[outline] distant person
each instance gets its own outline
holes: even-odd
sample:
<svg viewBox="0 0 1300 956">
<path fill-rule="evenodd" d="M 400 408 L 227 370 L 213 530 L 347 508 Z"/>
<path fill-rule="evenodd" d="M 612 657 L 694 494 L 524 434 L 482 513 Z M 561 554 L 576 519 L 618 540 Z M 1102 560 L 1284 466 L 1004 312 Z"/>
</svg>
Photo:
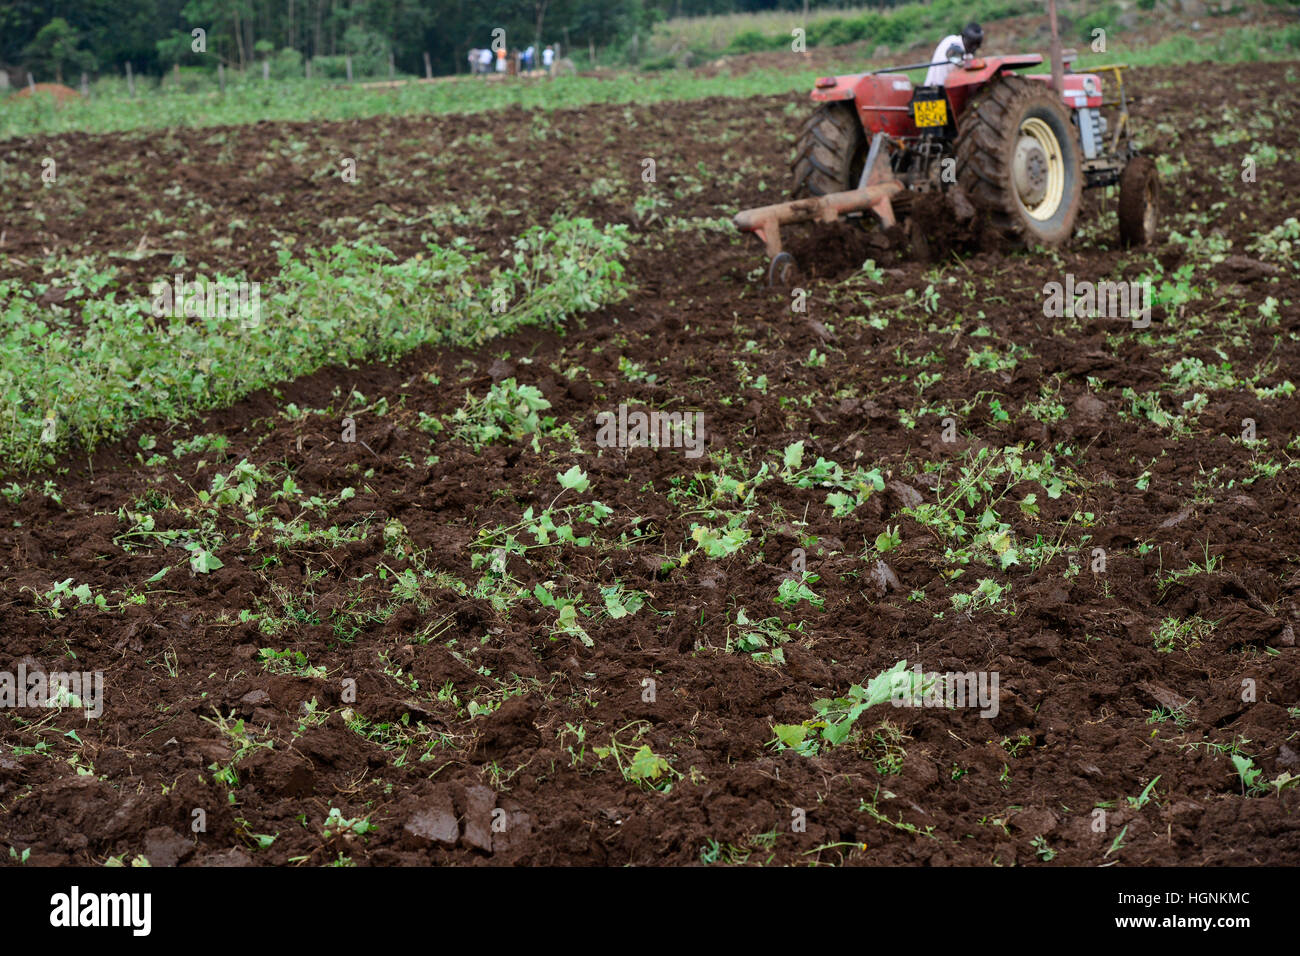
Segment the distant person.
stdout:
<svg viewBox="0 0 1300 956">
<path fill-rule="evenodd" d="M 547 45 L 544 50 L 542 56 L 542 63 L 543 67 L 548 73 L 552 71 L 554 66 L 555 56 L 554 50 L 551 45 Z"/>
<path fill-rule="evenodd" d="M 479 51 L 479 72 L 485 76 L 491 71 L 492 57 L 491 49 L 484 48 Z"/>
<path fill-rule="evenodd" d="M 954 57 L 960 58 L 975 55 L 984 38 L 983 30 L 979 24 L 972 21 L 963 28 L 960 35 L 952 35 L 944 37 L 936 48 L 931 58 L 931 64 L 925 77 L 924 86 L 945 86 L 947 77 L 953 68 L 949 60 Z"/>
<path fill-rule="evenodd" d="M 468 54 L 468 59 L 471 75 L 478 74 L 480 67 L 480 51 L 476 48 L 471 48 Z"/>
<path fill-rule="evenodd" d="M 522 58 L 522 68 L 526 71 L 531 71 L 534 67 L 536 52 L 534 46 L 530 45 L 523 51 Z"/>
<path fill-rule="evenodd" d="M 503 75 L 507 70 L 506 51 L 504 47 L 497 49 L 496 72 Z"/>
</svg>

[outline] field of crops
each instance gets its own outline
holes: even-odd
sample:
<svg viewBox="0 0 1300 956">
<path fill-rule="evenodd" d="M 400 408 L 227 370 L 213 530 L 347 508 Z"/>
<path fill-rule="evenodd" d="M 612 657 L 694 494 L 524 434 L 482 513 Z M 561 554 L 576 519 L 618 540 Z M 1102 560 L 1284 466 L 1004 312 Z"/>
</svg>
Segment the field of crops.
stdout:
<svg viewBox="0 0 1300 956">
<path fill-rule="evenodd" d="M 1300 66 L 1287 62 L 1135 69 L 1137 134 L 1162 171 L 1163 240 L 1152 250 L 1118 248 L 1113 198 L 1091 196 L 1075 241 L 1054 253 L 973 245 L 935 223 L 926 247 L 852 226 L 789 233 L 809 277 L 794 295 L 763 289 L 761 248 L 729 226 L 735 210 L 785 197 L 790 145 L 808 106 L 800 93 L 655 103 L 33 137 L 0 141 L 0 335 L 2 671 L 103 673 L 102 714 L 89 720 L 78 705 L 0 708 L 0 864 L 763 864 L 1300 864 L 1300 395 L 1300 226 L 1296 214 Z M 1150 282 L 1151 322 L 1045 315 L 1046 287 L 1068 279 Z M 196 278 L 258 292 L 259 307 L 215 319 L 150 305 Z M 981 674 L 991 694 L 979 707 L 891 706 L 892 671 L 925 701 L 929 673 Z M 661 427 L 655 446 L 636 433 L 641 414 Z"/>
</svg>

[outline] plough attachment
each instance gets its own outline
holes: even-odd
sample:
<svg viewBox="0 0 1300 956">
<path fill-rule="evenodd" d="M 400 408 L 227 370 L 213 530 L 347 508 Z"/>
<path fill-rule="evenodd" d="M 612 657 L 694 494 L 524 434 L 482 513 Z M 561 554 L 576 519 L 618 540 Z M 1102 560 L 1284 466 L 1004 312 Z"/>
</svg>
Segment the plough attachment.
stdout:
<svg viewBox="0 0 1300 956">
<path fill-rule="evenodd" d="M 897 223 L 890 199 L 906 187 L 889 172 L 887 164 L 876 162 L 884 134 L 877 134 L 864 167 L 858 188 L 814 197 L 745 210 L 735 215 L 733 221 L 739 230 L 753 233 L 763 242 L 769 259 L 768 286 L 787 286 L 792 273 L 797 267 L 793 257 L 783 250 L 780 231 L 781 224 L 804 222 L 832 223 L 851 213 L 872 210 L 887 228 Z"/>
</svg>

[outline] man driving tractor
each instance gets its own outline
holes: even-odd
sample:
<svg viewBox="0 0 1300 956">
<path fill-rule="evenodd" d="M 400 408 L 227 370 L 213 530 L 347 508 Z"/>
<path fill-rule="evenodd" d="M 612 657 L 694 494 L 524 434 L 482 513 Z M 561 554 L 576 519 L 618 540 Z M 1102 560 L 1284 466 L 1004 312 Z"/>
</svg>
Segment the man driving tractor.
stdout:
<svg viewBox="0 0 1300 956">
<path fill-rule="evenodd" d="M 955 57 L 974 56 L 983 41 L 984 36 L 981 26 L 975 22 L 970 22 L 964 27 L 959 35 L 950 35 L 943 38 L 935 49 L 924 82 L 925 86 L 943 86 L 948 75 L 954 67 L 950 61 Z"/>
</svg>

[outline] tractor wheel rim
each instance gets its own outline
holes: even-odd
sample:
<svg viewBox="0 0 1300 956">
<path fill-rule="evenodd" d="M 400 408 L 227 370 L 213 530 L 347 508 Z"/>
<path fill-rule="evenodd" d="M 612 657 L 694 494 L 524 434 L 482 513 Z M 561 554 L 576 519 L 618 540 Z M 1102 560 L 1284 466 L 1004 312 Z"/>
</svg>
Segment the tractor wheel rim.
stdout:
<svg viewBox="0 0 1300 956">
<path fill-rule="evenodd" d="M 1063 153 L 1056 135 L 1045 121 L 1036 117 L 1025 119 L 1020 128 L 1021 141 L 1030 140 L 1033 146 L 1022 151 L 1018 143 L 1017 156 L 1037 156 L 1040 150 L 1045 160 L 1045 184 L 1039 197 L 1038 188 L 1020 189 L 1021 176 L 1017 176 L 1017 196 L 1028 215 L 1038 221 L 1049 221 L 1060 209 L 1064 197 L 1066 173 Z M 1035 175 L 1032 180 L 1039 179 Z"/>
<path fill-rule="evenodd" d="M 1016 190 L 1023 204 L 1030 206 L 1040 203 L 1046 195 L 1047 187 L 1047 156 L 1037 140 L 1030 136 L 1021 136 L 1017 144 L 1013 165 L 1013 172 Z"/>
</svg>

